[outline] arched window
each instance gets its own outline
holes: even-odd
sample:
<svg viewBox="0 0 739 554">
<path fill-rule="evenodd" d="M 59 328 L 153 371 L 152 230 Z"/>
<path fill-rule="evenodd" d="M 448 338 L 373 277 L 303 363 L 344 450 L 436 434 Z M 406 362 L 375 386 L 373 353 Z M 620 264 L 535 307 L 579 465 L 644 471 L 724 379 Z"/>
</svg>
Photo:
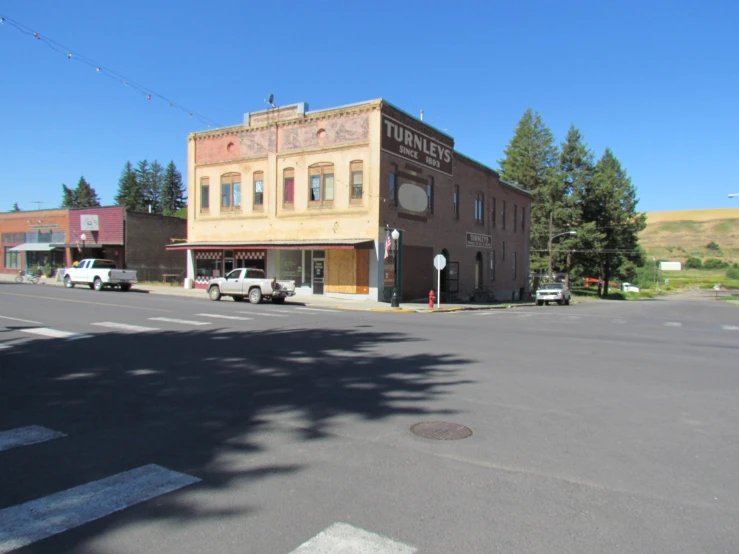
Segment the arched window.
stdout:
<svg viewBox="0 0 739 554">
<path fill-rule="evenodd" d="M 309 205 L 333 204 L 334 198 L 334 166 L 330 163 L 321 163 L 313 165 L 309 169 Z"/>
<path fill-rule="evenodd" d="M 254 190 L 253 191 L 253 204 L 255 209 L 260 209 L 263 207 L 264 199 L 264 173 L 261 171 L 256 171 L 253 175 Z"/>
<path fill-rule="evenodd" d="M 240 173 L 228 173 L 221 176 L 221 211 L 241 211 L 241 178 Z"/>
<path fill-rule="evenodd" d="M 205 213 L 209 212 L 209 184 L 209 177 L 201 177 L 200 182 L 200 211 Z"/>
</svg>

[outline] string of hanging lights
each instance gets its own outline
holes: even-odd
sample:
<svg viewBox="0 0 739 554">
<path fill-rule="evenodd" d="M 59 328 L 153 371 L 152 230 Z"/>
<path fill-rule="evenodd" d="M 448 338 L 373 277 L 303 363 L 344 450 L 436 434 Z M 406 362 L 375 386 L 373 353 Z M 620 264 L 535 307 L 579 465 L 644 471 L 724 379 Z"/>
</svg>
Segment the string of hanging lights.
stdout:
<svg viewBox="0 0 739 554">
<path fill-rule="evenodd" d="M 65 56 L 68 60 L 77 61 L 93 68 L 96 72 L 139 92 L 148 100 L 155 98 L 167 103 L 170 108 L 177 109 L 187 114 L 191 118 L 195 118 L 208 127 L 221 127 L 222 125 L 207 117 L 184 106 L 145 86 L 134 81 L 114 70 L 104 66 L 85 56 L 44 35 L 42 35 L 19 22 L 4 15 L 0 14 L 0 28 L 8 24 L 23 34 L 31 37 L 43 43 L 52 50 Z"/>
</svg>

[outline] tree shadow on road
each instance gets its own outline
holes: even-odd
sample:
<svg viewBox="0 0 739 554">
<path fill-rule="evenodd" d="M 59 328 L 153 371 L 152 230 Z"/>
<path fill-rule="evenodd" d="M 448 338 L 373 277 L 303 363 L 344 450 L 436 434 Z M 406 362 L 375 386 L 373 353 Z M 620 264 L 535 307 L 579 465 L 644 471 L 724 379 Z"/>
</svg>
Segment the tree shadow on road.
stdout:
<svg viewBox="0 0 739 554">
<path fill-rule="evenodd" d="M 102 519 L 34 545 L 45 552 L 62 552 L 135 519 L 164 519 L 179 523 L 193 519 L 243 517 L 260 505 L 246 505 L 226 509 L 212 508 L 192 498 L 203 498 L 201 491 L 215 491 L 269 477 L 300 472 L 305 466 L 292 460 L 289 445 L 309 441 L 331 441 L 339 418 L 373 422 L 409 414 L 416 421 L 445 414 L 428 406 L 465 382 L 455 376 L 469 360 L 452 355 L 422 354 L 423 345 L 410 345 L 415 339 L 405 335 L 358 329 L 302 329 L 240 332 L 224 329 L 205 332 L 109 333 L 78 340 L 35 339 L 0 352 L 0 375 L 3 400 L 0 406 L 0 430 L 36 424 L 66 433 L 67 437 L 2 453 L 3 470 L 0 474 L 0 508 L 8 507 L 143 465 L 153 463 L 203 479 L 201 483 L 184 491 L 196 490 L 197 494 L 176 493 L 148 503 L 145 508 Z M 265 447 L 265 436 L 278 432 L 289 447 Z"/>
</svg>

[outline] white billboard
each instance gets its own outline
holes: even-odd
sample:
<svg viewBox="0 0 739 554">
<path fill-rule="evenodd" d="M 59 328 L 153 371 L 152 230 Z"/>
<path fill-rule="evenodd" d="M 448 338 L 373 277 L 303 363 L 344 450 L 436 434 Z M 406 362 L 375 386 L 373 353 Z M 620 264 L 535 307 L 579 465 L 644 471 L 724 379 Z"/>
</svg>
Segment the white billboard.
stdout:
<svg viewBox="0 0 739 554">
<path fill-rule="evenodd" d="M 90 231 L 99 231 L 99 215 L 81 214 L 80 217 L 81 232 Z"/>
</svg>

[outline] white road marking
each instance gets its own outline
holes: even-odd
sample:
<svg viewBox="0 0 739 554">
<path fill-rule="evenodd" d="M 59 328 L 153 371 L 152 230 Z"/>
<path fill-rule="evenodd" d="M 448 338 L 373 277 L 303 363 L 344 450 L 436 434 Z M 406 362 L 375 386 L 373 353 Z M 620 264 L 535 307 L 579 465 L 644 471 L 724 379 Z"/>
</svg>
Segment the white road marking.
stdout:
<svg viewBox="0 0 739 554">
<path fill-rule="evenodd" d="M 57 338 L 61 339 L 74 340 L 86 338 L 90 338 L 91 335 L 75 333 L 66 331 L 43 327 L 38 328 L 20 329 L 21 332 L 52 338 Z"/>
<path fill-rule="evenodd" d="M 276 317 L 280 318 L 285 317 L 289 317 L 286 315 L 270 314 L 261 312 L 241 311 L 237 312 L 239 313 L 253 315 L 268 317 Z"/>
<path fill-rule="evenodd" d="M 679 322 L 666 322 L 665 321 L 664 326 L 673 327 L 681 327 L 683 323 Z"/>
<path fill-rule="evenodd" d="M 345 523 L 335 523 L 294 550 L 291 554 L 340 554 L 344 553 L 359 554 L 413 554 L 419 551 L 416 548 L 364 530 Z"/>
<path fill-rule="evenodd" d="M 90 325 L 108 328 L 120 329 L 121 330 L 136 332 L 143 332 L 158 331 L 161 329 L 155 328 L 135 325 L 131 325 L 122 323 L 110 322 L 97 322 Z"/>
<path fill-rule="evenodd" d="M 9 349 L 13 347 L 10 345 L 0 344 L 0 350 L 7 349 Z"/>
<path fill-rule="evenodd" d="M 0 510 L 0 554 L 3 554 L 106 516 L 129 507 L 200 481 L 200 479 L 184 474 L 175 472 L 154 464 L 150 464 L 15 506 Z"/>
<path fill-rule="evenodd" d="M 295 308 L 295 310 L 307 311 L 320 312 L 339 312 L 340 310 L 329 309 L 311 308 L 297 307 L 299 308 Z"/>
<path fill-rule="evenodd" d="M 0 316 L 0 318 L 15 321 L 34 324 L 42 324 L 42 322 L 40 322 L 29 320 L 17 318 L 6 316 Z"/>
<path fill-rule="evenodd" d="M 721 327 L 725 330 L 732 331 L 739 331 L 739 326 L 731 325 L 724 325 Z"/>
<path fill-rule="evenodd" d="M 0 432 L 0 451 L 9 450 L 13 448 L 34 444 L 66 436 L 64 433 L 58 432 L 41 426 L 33 425 Z"/>
<path fill-rule="evenodd" d="M 213 323 L 207 322 L 187 320 L 173 318 L 159 317 L 154 318 L 149 318 L 149 320 L 176 323 L 187 325 L 199 326 L 210 325 Z"/>
<path fill-rule="evenodd" d="M 239 316 L 232 316 L 219 314 L 215 314 L 197 313 L 196 316 L 208 317 L 213 318 L 233 320 L 245 321 L 253 319 L 251 318 Z"/>
</svg>

